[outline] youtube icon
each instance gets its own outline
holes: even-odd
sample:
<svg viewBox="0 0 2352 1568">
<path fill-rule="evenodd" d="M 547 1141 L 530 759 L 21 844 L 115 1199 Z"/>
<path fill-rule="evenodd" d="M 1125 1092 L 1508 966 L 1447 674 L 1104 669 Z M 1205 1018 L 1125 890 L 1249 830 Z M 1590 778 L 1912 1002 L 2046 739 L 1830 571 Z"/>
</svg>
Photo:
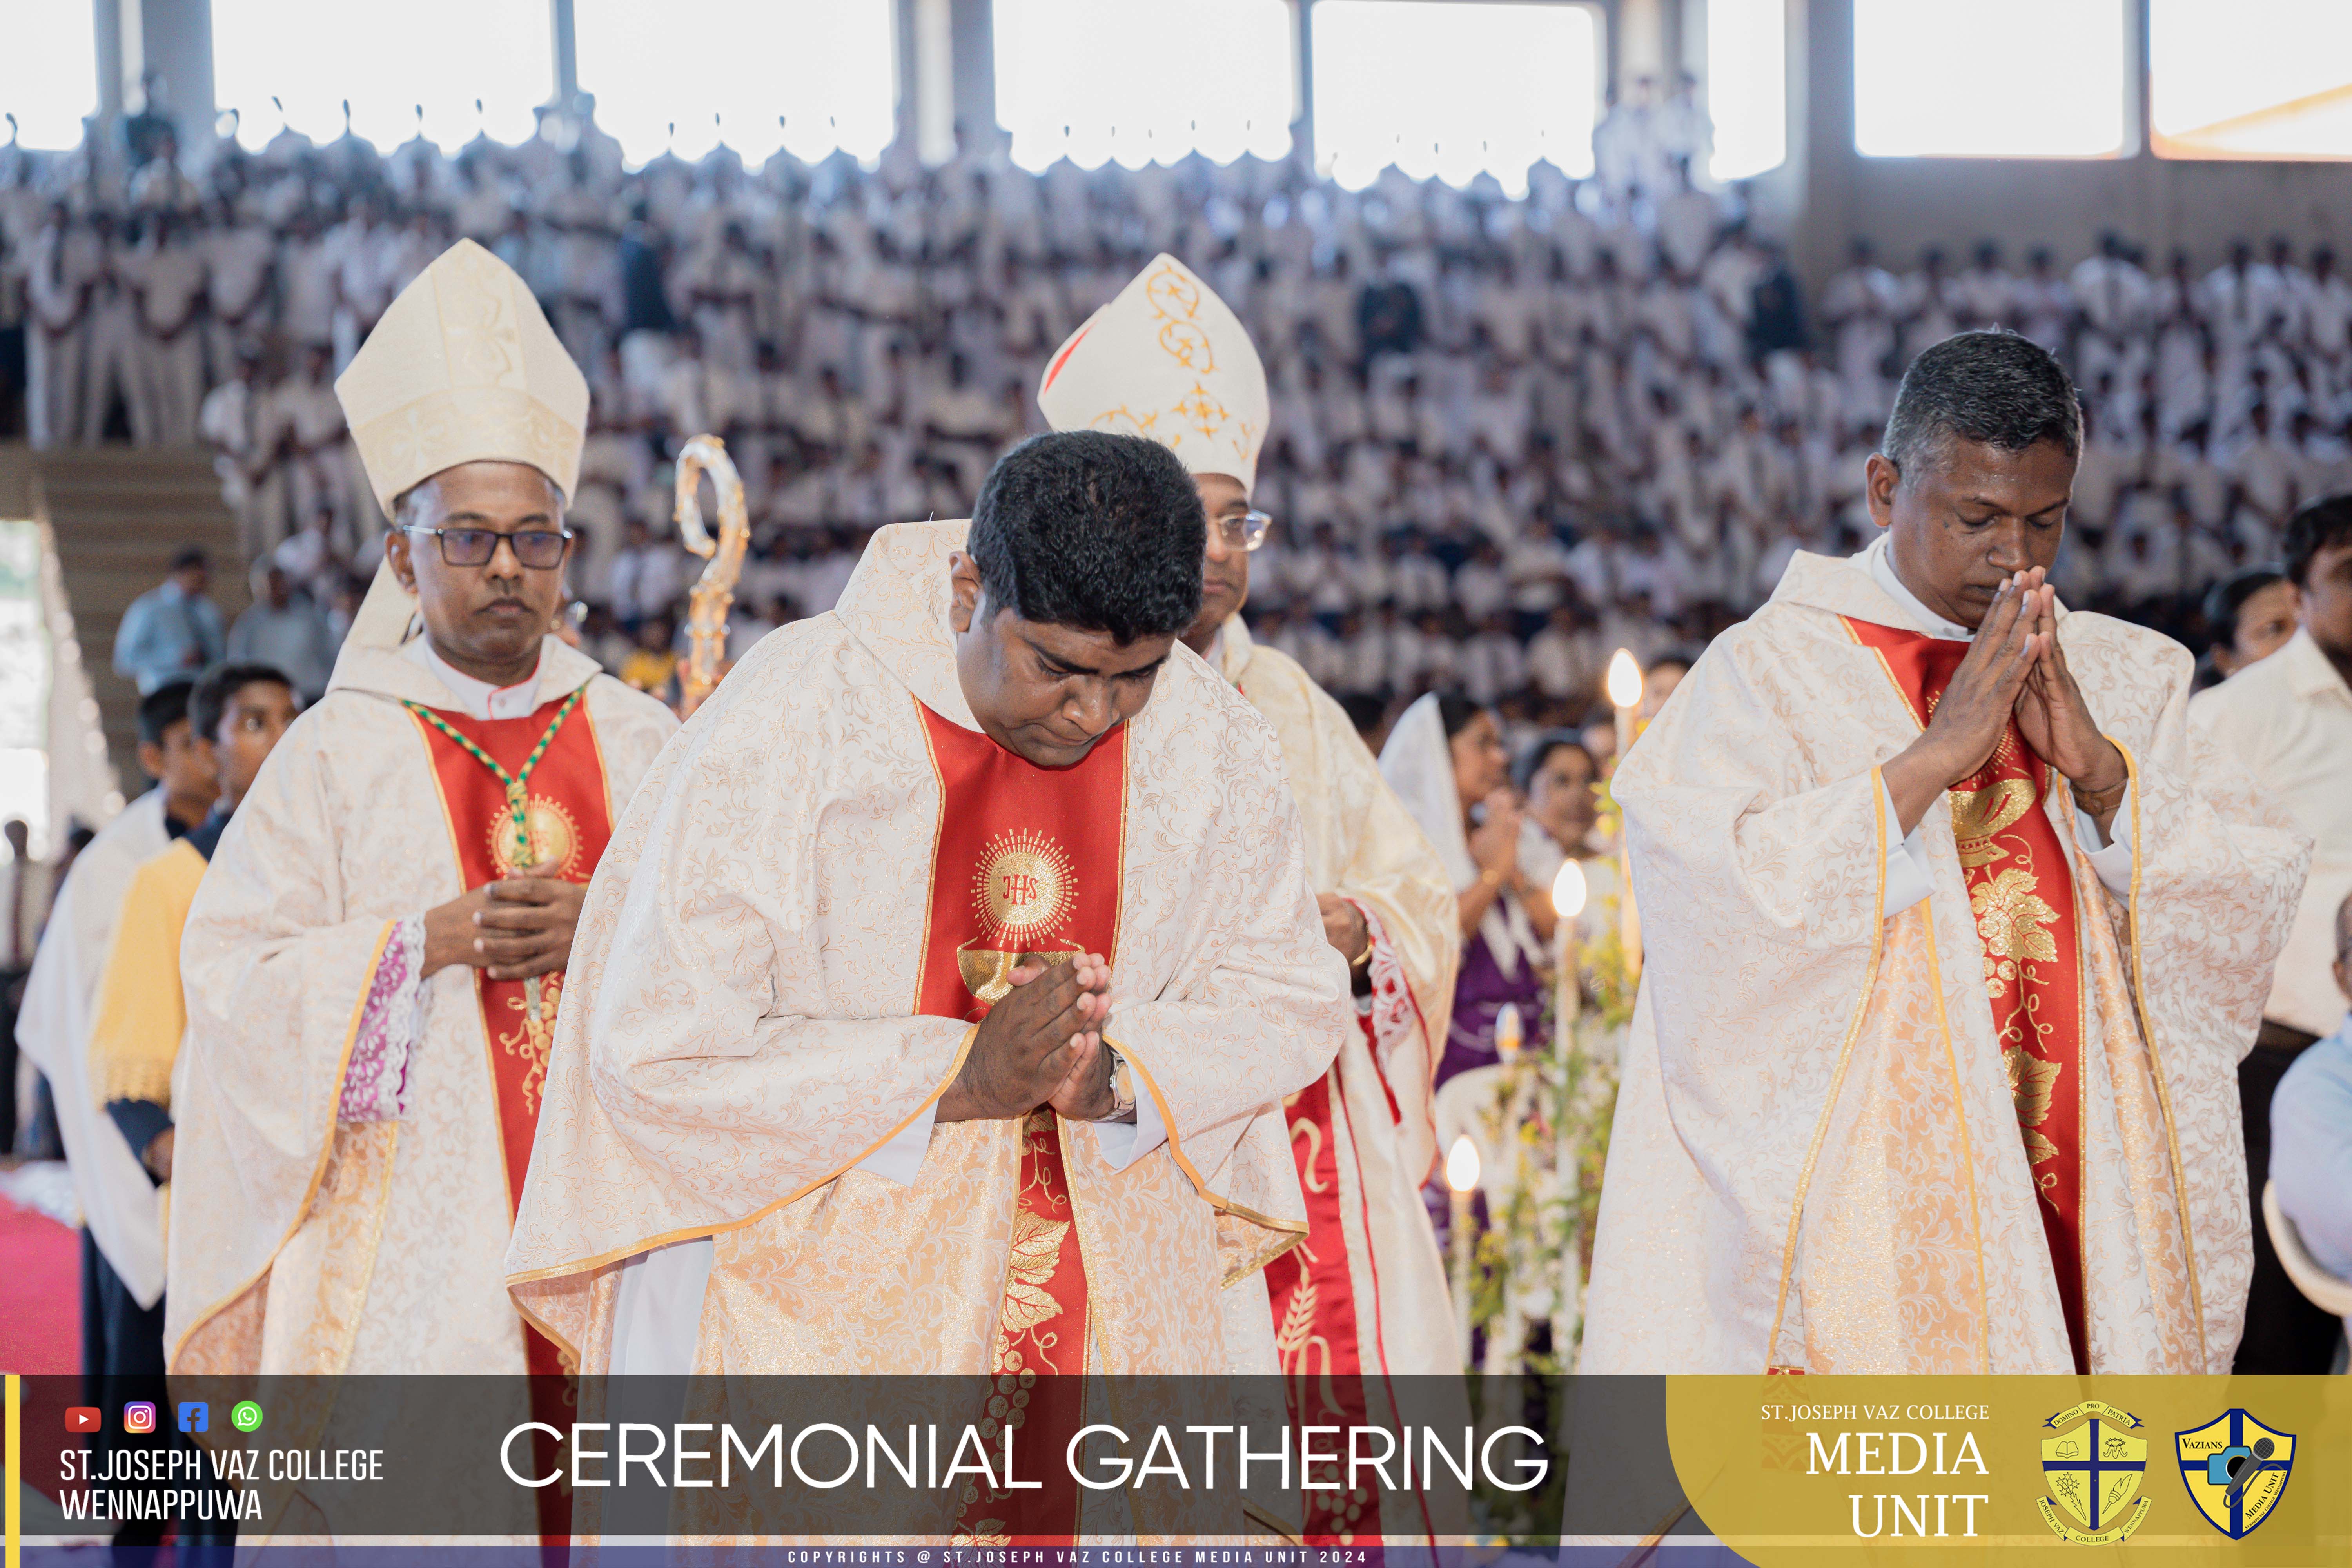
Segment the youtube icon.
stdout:
<svg viewBox="0 0 2352 1568">
<path fill-rule="evenodd" d="M 92 1433 L 100 1431 L 102 1426 L 102 1414 L 100 1408 L 86 1406 L 67 1407 L 65 1414 L 65 1429 L 70 1433 Z"/>
</svg>

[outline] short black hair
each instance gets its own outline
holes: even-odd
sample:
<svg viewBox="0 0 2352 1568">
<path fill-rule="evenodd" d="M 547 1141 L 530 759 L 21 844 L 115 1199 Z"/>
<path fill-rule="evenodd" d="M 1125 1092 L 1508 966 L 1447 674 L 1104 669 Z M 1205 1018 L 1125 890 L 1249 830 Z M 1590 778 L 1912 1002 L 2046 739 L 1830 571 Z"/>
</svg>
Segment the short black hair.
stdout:
<svg viewBox="0 0 2352 1568">
<path fill-rule="evenodd" d="M 2232 640 L 2238 617 L 2247 601 L 2263 589 L 2287 579 L 2276 565 L 2261 565 L 2244 568 L 2213 584 L 2204 599 L 2203 613 L 2215 642 L 2226 644 Z"/>
<path fill-rule="evenodd" d="M 984 480 L 973 510 L 967 546 L 981 577 L 992 615 L 1009 607 L 1025 620 L 1107 633 L 1123 646 L 1141 637 L 1181 635 L 1199 616 L 1206 519 L 1192 478 L 1170 448 L 1145 437 L 1080 429 L 1034 436 L 999 458 Z"/>
<path fill-rule="evenodd" d="M 209 554 L 202 545 L 191 543 L 183 546 L 173 555 L 170 570 L 174 573 L 192 568 L 209 570 Z"/>
<path fill-rule="evenodd" d="M 2082 440 L 2082 412 L 2070 377 L 2055 357 L 2032 340 L 2004 329 L 1959 332 L 1924 350 L 1905 371 L 1882 438 L 1881 454 L 1906 479 L 1917 465 L 1939 461 L 1948 442 L 1958 440 L 2020 453 L 2045 440 L 2056 442 L 2070 457 L 2079 457 Z"/>
<path fill-rule="evenodd" d="M 2284 574 L 2299 587 L 2305 587 L 2312 561 L 2320 549 L 2352 542 L 2352 495 L 2338 495 L 2315 501 L 2301 509 L 2288 521 L 2282 541 Z"/>
<path fill-rule="evenodd" d="M 165 681 L 140 700 L 136 718 L 139 739 L 143 743 L 162 746 L 165 731 L 173 725 L 188 719 L 190 697 L 195 684 L 192 679 L 182 678 Z"/>
<path fill-rule="evenodd" d="M 1457 690 L 1446 689 L 1437 693 L 1439 713 L 1444 736 L 1449 741 L 1457 736 L 1482 713 L 1488 711 L 1487 706 L 1475 701 Z"/>
<path fill-rule="evenodd" d="M 1601 772 L 1597 762 L 1575 731 L 1557 730 L 1543 733 L 1521 754 L 1513 770 L 1513 781 L 1522 795 L 1529 794 L 1535 775 L 1543 768 L 1551 754 L 1559 750 L 1573 750 L 1584 756 L 1597 782 Z"/>
<path fill-rule="evenodd" d="M 194 734 L 205 740 L 214 740 L 231 698 L 247 685 L 268 681 L 283 686 L 290 692 L 296 690 L 292 680 L 275 666 L 257 662 L 224 663 L 205 672 L 195 683 L 187 700 L 187 712 Z"/>
</svg>

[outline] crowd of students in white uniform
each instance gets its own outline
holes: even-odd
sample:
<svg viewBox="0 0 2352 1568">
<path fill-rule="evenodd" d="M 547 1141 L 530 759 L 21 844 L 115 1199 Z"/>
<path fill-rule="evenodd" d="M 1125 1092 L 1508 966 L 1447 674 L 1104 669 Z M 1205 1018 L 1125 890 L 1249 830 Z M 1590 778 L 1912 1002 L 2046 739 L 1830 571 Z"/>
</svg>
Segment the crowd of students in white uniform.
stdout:
<svg viewBox="0 0 2352 1568">
<path fill-rule="evenodd" d="M 1302 161 L 1023 172 L 995 152 L 930 169 L 891 154 L 871 172 L 842 155 L 811 167 L 782 153 L 753 173 L 727 151 L 625 171 L 617 145 L 593 128 L 508 147 L 483 139 L 448 157 L 421 139 L 384 154 L 353 136 L 321 146 L 287 132 L 256 155 L 227 144 L 195 180 L 163 154 L 105 202 L 79 156 L 0 160 L 0 294 L 25 329 L 26 421 L 36 443 L 206 441 L 247 531 L 329 613 L 371 561 L 381 521 L 347 444 L 331 380 L 396 291 L 456 235 L 479 238 L 526 276 L 594 388 L 576 526 L 588 646 L 658 679 L 690 564 L 672 542 L 666 459 L 696 431 L 723 432 L 747 483 L 757 541 L 739 592 L 740 636 L 830 606 L 868 529 L 894 520 L 961 514 L 993 455 L 1041 425 L 1033 398 L 1047 354 L 1155 250 L 1186 258 L 1244 317 L 1268 366 L 1276 405 L 1256 499 L 1278 523 L 1255 572 L 1254 618 L 1329 688 L 1391 701 L 1444 685 L 1529 719 L 1573 717 L 1616 646 L 1646 657 L 1702 639 L 1764 598 L 1793 550 L 1850 551 L 1863 539 L 1862 468 L 1908 356 L 1956 329 L 1998 322 L 2045 342 L 2074 366 L 2091 416 L 2062 590 L 2193 637 L 2204 587 L 2275 553 L 2277 530 L 2299 502 L 2352 485 L 2352 291 L 2325 250 L 2299 258 L 2284 241 L 2202 272 L 2179 255 L 2152 275 L 2121 237 L 2065 271 L 2044 251 L 2013 272 L 1990 245 L 1958 268 L 1934 249 L 1892 271 L 1862 247 L 1809 310 L 1779 247 L 1744 222 L 1738 195 L 1693 188 L 1686 153 L 1616 145 L 1602 178 L 1577 183 L 1538 164 L 1525 197 L 1387 174 L 1361 193 L 1314 179 Z"/>
</svg>

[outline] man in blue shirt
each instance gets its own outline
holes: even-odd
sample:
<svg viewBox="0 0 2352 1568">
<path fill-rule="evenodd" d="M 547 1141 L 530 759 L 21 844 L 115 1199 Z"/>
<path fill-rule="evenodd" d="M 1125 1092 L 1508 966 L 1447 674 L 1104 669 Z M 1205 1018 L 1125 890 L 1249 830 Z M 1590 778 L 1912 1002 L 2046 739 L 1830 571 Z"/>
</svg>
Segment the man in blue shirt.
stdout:
<svg viewBox="0 0 2352 1568">
<path fill-rule="evenodd" d="M 2284 1213 L 2292 1221 L 2312 1259 L 2332 1275 L 2352 1281 L 2352 1013 L 2347 1013 L 2334 1031 L 2304 1051 L 2282 1078 L 2271 1105 L 2273 1134 L 2269 1174 Z M 2352 898 L 2346 899 L 2336 913 L 2334 975 L 2339 989 L 2352 1001 Z"/>
<path fill-rule="evenodd" d="M 307 594 L 294 587 L 283 567 L 271 563 L 260 570 L 257 598 L 232 623 L 227 638 L 227 658 L 234 661 L 269 665 L 288 674 L 304 704 L 315 702 L 325 693 L 340 645 L 324 613 Z"/>
<path fill-rule="evenodd" d="M 187 545 L 173 557 L 170 574 L 163 584 L 134 600 L 127 609 L 117 631 L 112 663 L 117 673 L 134 681 L 142 697 L 173 679 L 193 679 L 225 656 L 225 629 L 220 611 L 205 595 L 209 581 L 208 558 L 201 546 Z"/>
</svg>

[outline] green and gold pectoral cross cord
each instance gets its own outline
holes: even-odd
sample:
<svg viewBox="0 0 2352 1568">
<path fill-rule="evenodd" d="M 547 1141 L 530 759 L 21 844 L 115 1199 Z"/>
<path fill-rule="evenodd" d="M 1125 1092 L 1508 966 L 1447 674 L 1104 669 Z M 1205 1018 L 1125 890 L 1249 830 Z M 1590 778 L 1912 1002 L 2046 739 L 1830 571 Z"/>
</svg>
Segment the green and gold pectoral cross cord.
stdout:
<svg viewBox="0 0 2352 1568">
<path fill-rule="evenodd" d="M 483 749 L 425 706 L 403 699 L 404 705 L 423 721 L 442 732 L 490 771 L 504 787 L 513 836 L 512 864 L 517 868 L 536 864 L 529 823 L 527 784 L 531 774 L 566 719 L 578 704 L 585 691 L 584 684 L 565 699 L 518 773 L 511 773 Z M 541 980 L 535 973 L 526 978 L 528 1019 L 535 1026 L 542 1022 Z"/>
</svg>

